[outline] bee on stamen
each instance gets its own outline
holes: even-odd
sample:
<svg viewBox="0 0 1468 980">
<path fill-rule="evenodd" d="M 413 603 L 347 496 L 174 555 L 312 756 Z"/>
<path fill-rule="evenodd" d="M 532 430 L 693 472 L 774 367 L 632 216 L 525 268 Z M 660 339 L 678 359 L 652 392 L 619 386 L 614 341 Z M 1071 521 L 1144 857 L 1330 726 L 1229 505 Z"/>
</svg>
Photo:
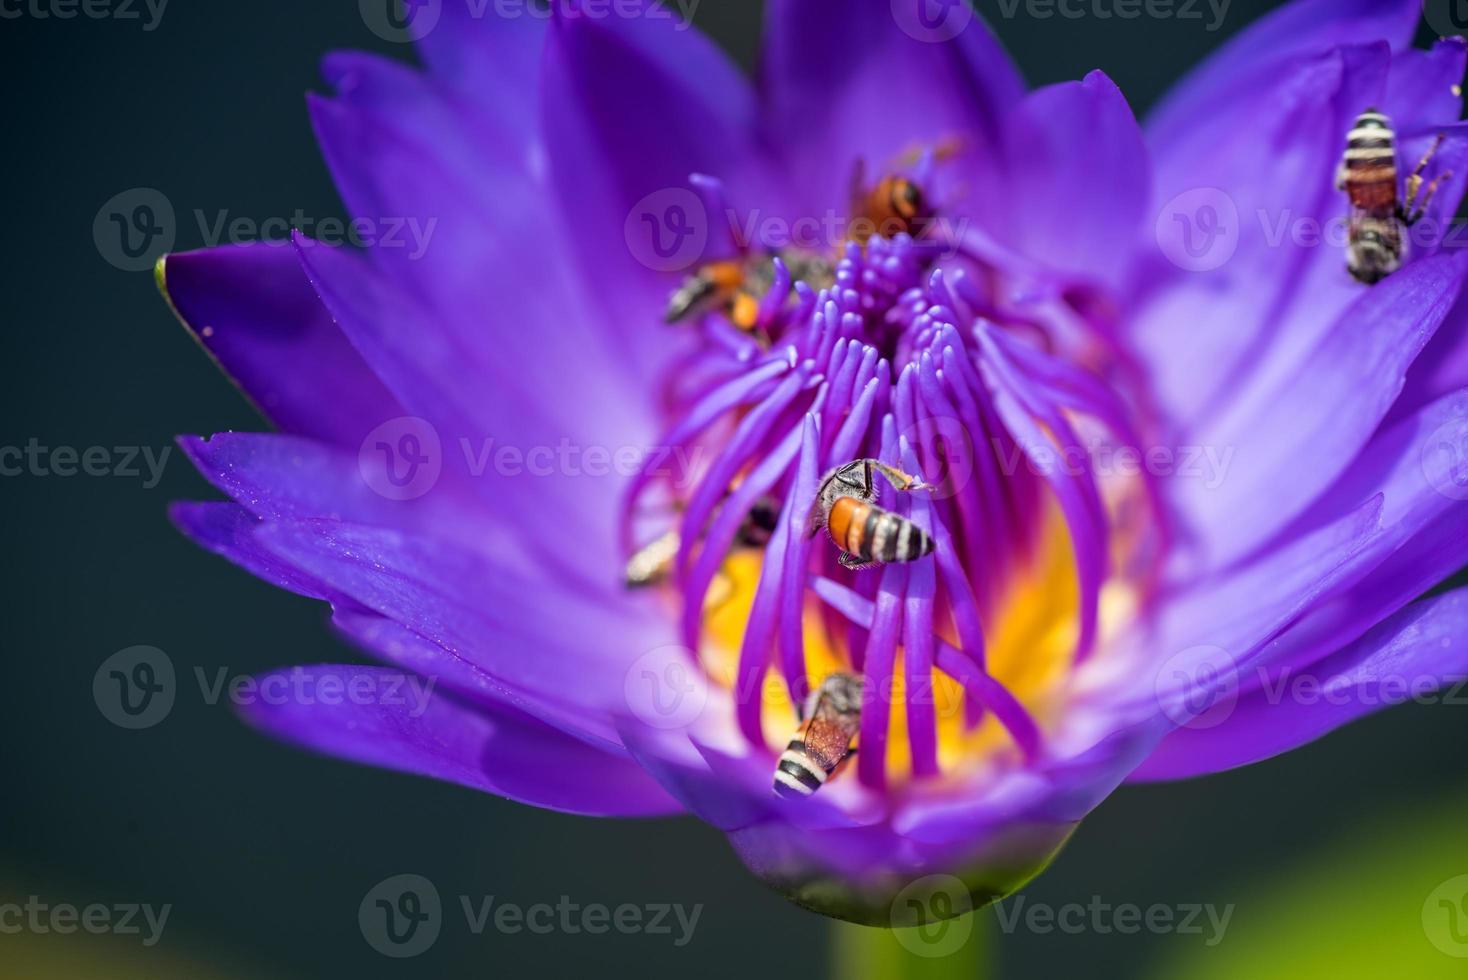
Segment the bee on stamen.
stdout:
<svg viewBox="0 0 1468 980">
<path fill-rule="evenodd" d="M 1436 176 L 1424 189 L 1422 174 L 1445 139 L 1439 134 L 1407 179 L 1405 203 L 1399 198 L 1395 135 L 1388 117 L 1370 107 L 1357 117 L 1347 137 L 1347 147 L 1337 173 L 1336 187 L 1346 192 L 1350 203 L 1348 239 L 1348 272 L 1361 283 L 1374 284 L 1401 267 L 1408 249 L 1404 231 L 1422 218 L 1441 183 L 1451 177 L 1451 171 Z"/>
<path fill-rule="evenodd" d="M 774 260 L 777 256 L 786 266 L 792 281 L 804 281 L 817 291 L 834 283 L 834 270 L 829 262 L 811 253 L 789 249 L 771 253 L 753 253 L 743 258 L 717 261 L 701 266 L 673 292 L 664 316 L 665 322 L 675 324 L 709 312 L 720 311 L 740 330 L 751 333 L 757 329 L 762 299 L 772 288 L 775 278 Z"/>
<path fill-rule="evenodd" d="M 680 536 L 676 528 L 664 533 L 634 553 L 627 563 L 624 575 L 625 585 L 633 590 L 661 584 L 667 581 L 680 548 Z M 756 501 L 738 530 L 733 545 L 734 550 L 759 549 L 766 545 L 778 524 L 781 509 L 778 499 L 767 496 Z"/>
<path fill-rule="evenodd" d="M 811 796 L 831 779 L 836 777 L 858 750 L 851 745 L 859 732 L 863 681 L 860 676 L 844 673 L 832 673 L 808 697 L 800 716 L 801 724 L 779 759 L 774 775 L 774 792 L 782 797 L 799 799 Z"/>
<path fill-rule="evenodd" d="M 852 183 L 852 217 L 847 234 L 851 240 L 863 245 L 874 236 L 890 238 L 901 232 L 919 238 L 934 216 L 926 196 L 916 182 L 896 174 L 888 174 L 869 189 L 864 186 L 864 168 L 858 165 Z"/>
<path fill-rule="evenodd" d="M 933 552 L 935 545 L 931 536 L 909 519 L 883 509 L 875 503 L 876 489 L 873 483 L 873 472 L 880 474 L 899 491 L 932 489 L 917 478 L 873 459 L 858 459 L 835 469 L 824 479 L 812 508 L 811 531 L 815 533 L 824 528 L 842 553 L 838 561 L 844 567 L 857 569 L 885 563 L 915 561 Z"/>
</svg>

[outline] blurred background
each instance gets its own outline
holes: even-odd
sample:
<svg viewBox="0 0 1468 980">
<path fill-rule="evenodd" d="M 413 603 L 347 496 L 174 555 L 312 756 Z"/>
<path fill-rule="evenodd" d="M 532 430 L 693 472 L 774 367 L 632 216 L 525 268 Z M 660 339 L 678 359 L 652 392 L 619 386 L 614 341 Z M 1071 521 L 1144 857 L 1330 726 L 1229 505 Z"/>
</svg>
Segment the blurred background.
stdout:
<svg viewBox="0 0 1468 980">
<path fill-rule="evenodd" d="M 116 194 L 153 187 L 175 208 L 178 250 L 205 245 L 199 220 L 327 218 L 343 214 L 309 130 L 301 93 L 323 88 L 315 67 L 325 51 L 355 47 L 411 61 L 411 51 L 374 34 L 354 0 L 280 4 L 176 2 L 113 2 L 107 17 L 38 15 L 78 7 L 49 0 L 3 0 L 0 34 L 6 232 L 0 239 L 5 281 L 0 445 L 106 449 L 109 475 L 0 477 L 6 544 L 0 860 L 0 905 L 105 906 L 114 924 L 128 905 L 169 910 L 161 935 L 137 912 L 135 934 L 42 933 L 0 913 L 0 975 L 30 977 L 476 977 L 535 974 L 824 976 L 849 933 L 790 905 L 746 873 L 718 833 L 692 820 L 600 822 L 531 810 L 457 787 L 313 757 L 255 735 L 200 686 L 282 665 L 358 659 L 327 630 L 324 607 L 270 587 L 186 542 L 165 519 L 168 501 L 216 497 L 171 446 L 175 434 L 263 428 L 260 418 L 175 322 L 146 271 L 124 271 L 94 236 L 94 222 Z M 1468 705 L 1407 705 L 1369 719 L 1277 761 L 1184 784 L 1123 789 L 1084 824 L 1055 866 L 1022 895 L 1028 906 L 1208 907 L 1229 917 L 1221 938 L 1203 915 L 1197 931 L 1034 928 L 1021 907 L 977 915 L 958 975 L 1020 977 L 1156 977 L 1461 976 L 1468 966 L 1468 929 L 1437 936 L 1423 922 L 1438 886 L 1468 872 L 1468 840 L 1461 832 L 1468 779 L 1461 762 Z M 1010 4 L 982 3 L 986 17 L 1035 85 L 1106 70 L 1143 114 L 1185 69 L 1274 5 L 1260 0 L 1231 0 L 1220 21 L 1203 1 L 1199 19 L 1037 19 Z M 702 904 L 693 935 L 539 935 L 470 929 L 459 905 L 493 898 L 498 903 Z M 358 908 L 382 880 L 404 873 L 428 878 L 444 903 L 444 927 L 431 949 L 408 961 L 380 955 L 359 929 Z M 176 698 L 165 719 L 134 731 L 113 724 L 93 699 L 93 677 L 112 654 L 140 644 L 164 650 L 176 671 Z M 750 0 L 702 0 L 693 19 L 748 67 L 755 58 L 761 5 Z"/>
</svg>

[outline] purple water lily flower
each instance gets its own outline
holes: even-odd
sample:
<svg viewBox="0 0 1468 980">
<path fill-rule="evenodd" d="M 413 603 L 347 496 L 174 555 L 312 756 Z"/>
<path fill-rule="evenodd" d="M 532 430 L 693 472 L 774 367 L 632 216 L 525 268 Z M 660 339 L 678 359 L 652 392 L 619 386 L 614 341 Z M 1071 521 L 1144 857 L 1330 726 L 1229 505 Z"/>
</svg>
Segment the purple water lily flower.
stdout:
<svg viewBox="0 0 1468 980">
<path fill-rule="evenodd" d="M 1451 171 L 1422 226 L 1450 220 L 1468 175 L 1458 93 L 1466 52 L 1458 40 L 1412 51 L 1417 0 L 1299 0 L 1250 27 L 1181 83 L 1143 126 L 1105 75 L 1029 91 L 987 29 L 960 4 L 937 23 L 907 0 L 771 0 L 760 77 L 751 85 L 706 39 L 665 17 L 602 17 L 568 2 L 549 20 L 479 18 L 450 1 L 418 43 L 426 71 L 361 54 L 331 55 L 324 70 L 337 95 L 311 98 L 309 114 L 366 249 L 256 244 L 167 257 L 159 276 L 182 321 L 281 431 L 182 439 L 196 466 L 232 501 L 177 505 L 174 520 L 201 544 L 281 587 L 330 603 L 335 626 L 387 665 L 316 667 L 350 691 L 405 672 L 437 680 L 432 698 L 289 698 L 245 712 L 268 733 L 356 761 L 433 776 L 550 809 L 608 817 L 692 813 L 722 829 L 752 871 L 802 905 L 854 921 L 901 925 L 952 915 L 1010 893 L 1047 864 L 1078 822 L 1122 782 L 1187 777 L 1261 760 L 1468 671 L 1468 601 L 1438 587 L 1468 559 L 1468 322 L 1462 253 L 1417 235 L 1403 268 L 1370 288 L 1347 275 L 1334 175 L 1352 119 L 1368 106 L 1390 115 L 1409 164 L 1440 131 L 1449 137 L 1426 176 Z M 832 467 L 869 457 L 922 479 L 918 490 L 877 485 L 875 504 L 931 534 L 932 555 L 852 570 L 811 520 L 819 484 Z M 771 777 L 807 694 L 835 671 L 864 678 L 855 759 L 807 799 L 775 795 Z M 749 278 L 675 324 L 663 323 L 671 293 L 699 271 L 743 269 Z M 650 568 L 640 590 L 623 580 L 634 555 Z"/>
</svg>

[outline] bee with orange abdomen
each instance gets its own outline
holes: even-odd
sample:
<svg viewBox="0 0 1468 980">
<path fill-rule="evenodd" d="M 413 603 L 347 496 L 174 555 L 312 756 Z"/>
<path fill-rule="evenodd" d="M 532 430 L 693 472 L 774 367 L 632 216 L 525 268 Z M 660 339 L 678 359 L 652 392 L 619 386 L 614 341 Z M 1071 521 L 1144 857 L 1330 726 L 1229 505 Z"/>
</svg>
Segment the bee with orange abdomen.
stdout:
<svg viewBox="0 0 1468 980">
<path fill-rule="evenodd" d="M 778 761 L 774 776 L 774 792 L 788 798 L 808 798 L 838 774 L 857 750 L 851 744 L 859 733 L 863 683 L 862 677 L 844 673 L 833 673 L 808 697 L 801 713 L 802 723 Z"/>
<path fill-rule="evenodd" d="M 745 258 L 722 260 L 703 265 L 687 278 L 671 296 L 665 315 L 665 322 L 673 324 L 719 309 L 737 328 L 752 333 L 756 328 L 762 300 L 773 286 L 775 278 L 774 259 L 779 257 L 789 272 L 792 281 L 805 281 L 818 291 L 834 282 L 834 272 L 829 262 L 809 253 L 793 250 L 785 250 L 773 254 L 753 253 Z"/>
<path fill-rule="evenodd" d="M 909 519 L 883 509 L 875 503 L 876 491 L 872 474 L 878 473 L 900 491 L 928 489 L 919 479 L 873 459 L 858 459 L 835 469 L 823 481 L 812 509 L 812 533 L 825 527 L 831 539 L 842 551 L 839 561 L 844 567 L 856 569 L 884 563 L 915 561 L 933 552 L 935 546 L 932 537 Z"/>
<path fill-rule="evenodd" d="M 1424 188 L 1422 174 L 1444 139 L 1440 133 L 1407 179 L 1405 203 L 1399 198 L 1395 135 L 1388 117 L 1370 107 L 1357 117 L 1347 137 L 1347 147 L 1337 174 L 1336 188 L 1346 191 L 1350 204 L 1348 243 L 1348 272 L 1361 283 L 1373 284 L 1400 268 L 1408 251 L 1404 231 L 1422 218 L 1440 184 L 1452 175 L 1445 171 Z"/>
<path fill-rule="evenodd" d="M 920 236 L 933 216 L 925 194 L 916 182 L 904 176 L 889 173 L 868 190 L 863 186 L 862 171 L 859 167 L 853 181 L 853 215 L 849 230 L 850 239 L 864 245 L 873 236 L 890 238 L 901 232 L 916 237 Z"/>
</svg>

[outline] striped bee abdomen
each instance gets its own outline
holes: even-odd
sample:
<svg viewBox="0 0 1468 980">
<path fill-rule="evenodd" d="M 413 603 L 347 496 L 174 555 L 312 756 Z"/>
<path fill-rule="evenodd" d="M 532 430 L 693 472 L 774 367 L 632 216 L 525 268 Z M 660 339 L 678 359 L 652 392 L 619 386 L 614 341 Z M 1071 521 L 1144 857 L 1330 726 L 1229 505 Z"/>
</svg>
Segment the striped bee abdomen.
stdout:
<svg viewBox="0 0 1468 980">
<path fill-rule="evenodd" d="M 791 740 L 785 752 L 781 755 L 775 772 L 774 787 L 776 793 L 783 796 L 799 798 L 812 795 L 826 782 L 834 765 L 828 768 L 807 750 L 803 739 Z"/>
<path fill-rule="evenodd" d="M 909 520 L 856 497 L 845 496 L 837 499 L 831 508 L 827 526 L 832 539 L 840 548 L 863 563 L 885 563 L 914 561 L 932 552 L 935 544 L 929 534 Z"/>
<path fill-rule="evenodd" d="M 1353 206 L 1368 213 L 1385 214 L 1394 211 L 1398 201 L 1395 137 L 1389 118 L 1371 108 L 1357 118 L 1347 137 L 1347 147 L 1342 164 L 1341 182 Z"/>
</svg>

